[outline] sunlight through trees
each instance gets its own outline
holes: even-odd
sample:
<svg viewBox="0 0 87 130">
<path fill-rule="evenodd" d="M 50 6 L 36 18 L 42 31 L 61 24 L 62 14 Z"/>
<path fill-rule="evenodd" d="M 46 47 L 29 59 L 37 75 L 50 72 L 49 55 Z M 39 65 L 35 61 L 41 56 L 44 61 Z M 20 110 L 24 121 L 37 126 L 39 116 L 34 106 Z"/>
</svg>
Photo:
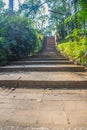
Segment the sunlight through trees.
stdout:
<svg viewBox="0 0 87 130">
<path fill-rule="evenodd" d="M 1 0 L 0 3 L 0 20 L 1 18 L 0 25 L 0 44 L 2 47 L 0 54 L 3 60 L 4 58 L 8 59 L 9 55 L 11 56 L 16 45 L 18 48 L 19 44 L 21 49 L 25 48 L 25 43 L 29 45 L 31 49 L 29 49 L 29 54 L 37 48 L 39 48 L 35 50 L 39 50 L 41 48 L 40 41 L 43 35 L 47 35 L 48 36 L 52 35 L 56 35 L 58 43 L 59 42 L 68 42 L 65 47 L 65 45 L 61 44 L 58 48 L 67 55 L 69 55 L 69 57 L 72 50 L 70 50 L 70 46 L 74 46 L 73 55 L 71 58 L 77 60 L 83 64 L 87 63 L 87 36 L 87 0 L 38 0 L 16 0 L 8 0 L 8 5 L 10 6 L 5 6 L 5 0 Z M 5 48 L 7 51 L 6 56 L 4 56 L 2 54 Z M 67 46 L 67 54 L 65 50 Z M 10 44 L 12 44 L 13 47 L 10 47 Z M 17 9 L 14 9 L 16 5 Z M 13 48 L 12 50 L 7 48 Z M 20 31 L 22 29 L 23 33 Z M 21 54 L 22 52 L 24 50 L 21 50 Z M 70 51 L 68 54 L 68 50 Z M 17 53 L 17 50 L 16 52 L 13 53 Z M 33 37 L 34 35 L 35 39 Z M 79 52 L 78 50 L 79 47 Z M 80 58 L 83 57 L 85 58 Z"/>
</svg>

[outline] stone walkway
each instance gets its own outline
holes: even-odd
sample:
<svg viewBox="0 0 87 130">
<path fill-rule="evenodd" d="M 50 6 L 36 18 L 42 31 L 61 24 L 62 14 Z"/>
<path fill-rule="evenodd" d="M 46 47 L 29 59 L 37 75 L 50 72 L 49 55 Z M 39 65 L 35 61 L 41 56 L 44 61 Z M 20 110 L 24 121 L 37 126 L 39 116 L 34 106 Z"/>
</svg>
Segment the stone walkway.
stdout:
<svg viewBox="0 0 87 130">
<path fill-rule="evenodd" d="M 45 46 L 42 51 L 35 56 L 29 57 L 29 56 L 24 59 L 20 61 L 16 61 L 9 64 L 8 66 L 0 67 L 0 130 L 87 130 L 87 72 L 84 66 L 74 65 L 74 63 L 66 58 L 58 52 L 56 50 L 55 44 L 56 45 L 54 37 L 47 37 L 45 40 Z"/>
<path fill-rule="evenodd" d="M 77 89 L 75 88 L 87 88 L 87 72 L 60 72 L 62 71 L 56 72 L 40 72 L 42 71 L 38 72 L 34 71 L 35 72 L 30 71 L 26 72 L 20 71 L 21 72 L 16 73 L 18 72 L 8 72 L 0 73 L 0 86 L 10 87 L 21 88 L 25 88 L 23 87 L 30 88 L 48 88 L 46 87 L 51 88 L 59 88 L 57 89 L 62 88 L 60 89 L 65 88 L 69 88 L 69 89 L 73 88 Z"/>
<path fill-rule="evenodd" d="M 26 130 L 71 130 L 87 130 L 87 90 L 79 90 L 55 89 L 48 89 L 50 88 L 44 89 L 15 89 L 14 91 L 14 88 L 9 89 L 1 88 L 0 91 L 0 126 L 4 129 L 0 129 L 1 130 Z M 9 129 L 8 127 L 9 125 Z"/>
</svg>

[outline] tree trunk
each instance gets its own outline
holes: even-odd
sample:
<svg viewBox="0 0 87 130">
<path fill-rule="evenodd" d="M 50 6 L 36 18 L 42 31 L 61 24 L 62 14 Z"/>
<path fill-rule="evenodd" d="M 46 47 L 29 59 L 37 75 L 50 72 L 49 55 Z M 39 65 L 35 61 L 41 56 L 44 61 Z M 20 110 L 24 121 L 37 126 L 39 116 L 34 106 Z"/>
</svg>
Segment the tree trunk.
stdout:
<svg viewBox="0 0 87 130">
<path fill-rule="evenodd" d="M 79 0 L 74 0 L 74 11 L 75 15 L 74 26 L 76 28 L 78 28 L 78 22 L 77 13 L 76 15 L 77 11 L 77 5 L 76 5 L 78 1 Z"/>
<path fill-rule="evenodd" d="M 21 7 L 21 3 L 20 0 L 18 0 L 19 8 Z"/>
<path fill-rule="evenodd" d="M 13 12 L 14 4 L 14 0 L 9 0 L 9 14 L 11 14 L 12 16 Z"/>
</svg>

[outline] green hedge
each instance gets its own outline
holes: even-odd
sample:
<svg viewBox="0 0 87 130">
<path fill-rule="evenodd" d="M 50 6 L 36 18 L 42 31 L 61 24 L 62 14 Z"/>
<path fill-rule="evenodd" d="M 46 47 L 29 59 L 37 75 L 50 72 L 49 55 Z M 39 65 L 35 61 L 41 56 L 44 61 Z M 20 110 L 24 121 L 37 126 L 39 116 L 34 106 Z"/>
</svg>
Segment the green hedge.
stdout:
<svg viewBox="0 0 87 130">
<path fill-rule="evenodd" d="M 41 45 L 41 40 L 42 36 L 33 26 L 33 25 L 29 19 L 22 16 L 17 16 L 13 15 L 15 16 L 9 16 L 1 17 L 0 28 L 0 65 L 4 65 L 10 60 L 17 60 L 38 51 L 39 49 L 40 51 Z"/>
<path fill-rule="evenodd" d="M 83 38 L 79 38 L 79 40 L 77 41 L 72 41 L 74 42 L 71 41 L 59 44 L 57 47 L 58 50 L 61 50 L 59 51 L 70 58 L 70 59 L 75 61 L 84 65 L 87 65 L 87 38 L 85 37 Z"/>
</svg>

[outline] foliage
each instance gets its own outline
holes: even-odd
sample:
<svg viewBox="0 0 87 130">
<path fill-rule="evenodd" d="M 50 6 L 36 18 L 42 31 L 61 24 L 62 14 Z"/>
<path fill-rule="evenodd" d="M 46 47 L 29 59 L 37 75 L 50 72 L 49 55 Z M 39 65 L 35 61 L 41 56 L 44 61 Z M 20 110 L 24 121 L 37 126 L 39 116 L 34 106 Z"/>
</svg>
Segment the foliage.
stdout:
<svg viewBox="0 0 87 130">
<path fill-rule="evenodd" d="M 27 18 L 31 19 L 32 23 L 34 23 L 35 28 L 36 28 L 43 34 L 44 34 L 44 30 L 46 27 L 46 23 L 48 19 L 48 15 L 46 13 L 46 7 L 47 5 L 45 1 L 39 0 L 25 0 L 23 4 L 21 4 L 21 6 L 19 8 L 18 13 L 25 16 L 25 17 L 29 17 Z"/>
<path fill-rule="evenodd" d="M 10 16 L 9 10 L 5 11 L 4 4 L 1 0 L 0 3 L 0 47 L 1 45 L 0 52 L 0 61 L 4 61 L 5 63 L 1 62 L 4 64 L 9 60 L 12 60 L 21 58 L 27 55 L 38 51 L 41 47 L 40 42 L 42 37 L 41 33 L 45 35 L 52 35 L 56 34 L 57 38 L 57 42 L 58 40 L 61 44 L 61 41 L 68 41 L 67 44 L 63 44 L 59 45 L 60 51 L 62 47 L 63 49 L 64 47 L 64 53 L 65 53 L 70 57 L 72 57 L 72 59 L 78 59 L 81 63 L 85 64 L 85 60 L 83 60 L 87 58 L 84 58 L 87 54 L 86 53 L 87 43 L 86 45 L 82 44 L 87 41 L 87 30 L 87 0 L 25 0 L 23 4 L 21 4 L 20 0 L 18 0 L 19 2 L 19 10 L 15 11 L 13 9 L 13 14 L 12 12 Z M 9 4 L 9 9 L 12 9 L 10 8 L 12 4 Z M 50 9 L 49 13 L 46 11 Z M 70 51 L 74 53 L 71 54 Z M 16 0 L 12 0 L 10 1 L 14 1 Z M 65 49 L 65 45 L 67 45 L 66 47 Z M 82 55 L 83 58 L 81 58 Z"/>
<path fill-rule="evenodd" d="M 67 40 L 69 41 L 62 43 L 58 45 L 58 51 L 59 49 L 61 53 L 62 52 L 65 55 L 69 57 L 70 59 L 76 61 L 74 62 L 80 63 L 84 65 L 87 65 L 87 26 L 86 28 L 87 22 L 87 0 L 71 0 L 72 3 L 73 1 L 73 6 L 72 6 L 73 11 L 72 11 L 70 16 L 69 16 L 65 19 L 64 24 L 70 28 L 69 33 L 66 37 L 66 41 Z"/>
<path fill-rule="evenodd" d="M 70 59 L 75 61 L 84 65 L 87 65 L 87 38 L 86 37 L 82 38 L 80 37 L 78 40 L 77 42 L 77 40 L 73 41 L 71 41 L 59 44 L 58 46 L 58 50 L 61 50 L 59 51 L 70 58 Z"/>
<path fill-rule="evenodd" d="M 3 37 L 0 37 L 0 65 L 3 65 L 7 63 L 7 53 L 9 52 L 6 52 L 10 50 L 6 48 L 8 48 L 5 40 Z"/>
<path fill-rule="evenodd" d="M 65 38 L 69 31 L 68 25 L 67 27 L 65 23 L 64 22 L 64 21 L 70 14 L 71 16 L 70 6 L 68 2 L 69 1 L 63 0 L 59 1 L 61 0 L 55 0 L 53 1 L 51 0 L 51 2 L 49 6 L 50 10 L 51 10 L 50 13 L 49 25 L 50 25 L 52 29 L 50 30 L 53 30 L 56 34 L 57 37 L 59 41 Z"/>
<path fill-rule="evenodd" d="M 4 2 L 0 0 L 0 13 L 2 11 L 5 4 Z"/>
<path fill-rule="evenodd" d="M 8 62 L 6 61 L 12 60 L 16 60 L 24 57 L 39 50 L 41 46 L 40 44 L 41 42 L 41 38 L 43 37 L 41 37 L 39 32 L 37 31 L 39 30 L 34 29 L 33 25 L 29 19 L 22 16 L 12 15 L 14 16 L 4 16 L 6 17 L 2 20 L 1 18 L 0 27 L 0 65 L 3 65 Z"/>
<path fill-rule="evenodd" d="M 25 0 L 23 4 L 20 6 L 19 11 L 20 13 L 24 12 L 23 13 L 27 18 L 28 16 L 32 19 L 34 19 L 35 16 L 39 10 L 39 5 L 41 4 L 41 0 Z"/>
</svg>

